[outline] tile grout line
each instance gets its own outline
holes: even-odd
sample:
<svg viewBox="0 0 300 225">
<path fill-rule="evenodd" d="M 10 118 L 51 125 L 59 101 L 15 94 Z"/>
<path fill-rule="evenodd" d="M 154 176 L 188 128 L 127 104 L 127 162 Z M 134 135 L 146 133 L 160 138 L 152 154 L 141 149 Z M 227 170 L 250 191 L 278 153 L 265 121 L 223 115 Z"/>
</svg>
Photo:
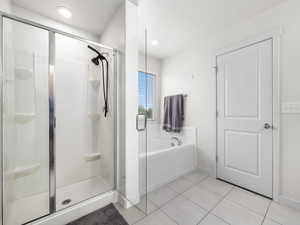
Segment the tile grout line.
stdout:
<svg viewBox="0 0 300 225">
<path fill-rule="evenodd" d="M 184 179 L 191 183 L 192 185 L 185 190 L 181 192 L 176 191 L 175 188 L 174 188 L 169 185 L 173 182 L 167 184 L 168 187 L 177 193 L 181 195 L 184 191 L 185 192 L 190 189 L 197 185 L 198 184 L 194 184 L 190 181 L 185 178 L 182 179 Z"/>
<path fill-rule="evenodd" d="M 234 186 L 232 186 L 230 190 L 223 196 L 222 197 L 211 210 L 208 210 L 204 208 L 200 205 L 194 202 L 184 195 L 184 193 L 195 187 L 209 192 L 212 193 L 212 192 L 206 189 L 199 187 L 197 187 L 199 184 L 203 182 L 211 176 L 207 176 L 198 183 L 193 185 L 193 186 L 189 188 L 180 194 L 179 196 L 181 196 L 195 205 L 199 207 L 205 211 L 207 212 L 204 216 L 197 224 L 201 223 L 211 212 L 214 209 L 231 193 L 234 188 Z M 222 218 L 221 218 L 216 215 L 212 214 L 227 224 L 230 225 L 229 223 Z"/>
<path fill-rule="evenodd" d="M 134 225 L 146 218 L 148 215 L 145 215 L 147 214 L 143 212 L 143 214 L 144 214 L 142 218 L 138 219 L 138 220 L 131 224 L 129 225 Z"/>
<path fill-rule="evenodd" d="M 137 210 L 137 211 L 142 213 L 143 214 L 142 218 L 141 218 L 134 222 L 129 224 L 127 220 L 125 219 L 125 215 L 124 217 L 121 212 L 118 210 L 120 213 L 121 214 L 129 225 L 133 225 L 137 223 L 146 217 L 146 213 L 144 212 L 136 206 L 135 205 L 131 207 L 133 207 L 133 208 Z M 127 209 L 128 210 L 131 208 Z"/>
<path fill-rule="evenodd" d="M 262 214 L 261 214 L 249 208 L 248 207 L 241 204 L 237 202 L 233 201 L 229 199 L 226 201 L 228 201 L 241 207 L 247 210 L 248 210 L 253 213 L 259 216 L 263 217 L 263 219 L 261 225 L 263 225 L 263 223 L 265 220 L 270 207 L 272 202 L 272 199 L 268 204 L 268 206 L 266 211 L 263 216 Z M 230 193 L 231 192 L 235 189 L 237 188 L 234 185 L 233 187 L 230 191 L 226 196 L 228 196 Z M 220 217 L 214 214 L 212 214 L 222 220 L 227 223 L 229 222 L 225 221 L 224 221 L 225 220 Z M 223 201 L 225 199 L 224 197 Z"/>
<path fill-rule="evenodd" d="M 199 207 L 204 210 L 206 211 L 208 211 L 197 204 L 186 198 L 183 194 L 185 192 L 191 189 L 199 184 L 210 177 L 207 174 L 207 176 L 200 180 L 202 181 L 195 183 L 194 183 L 190 180 L 183 176 L 180 178 L 183 178 L 188 181 L 192 183 L 192 186 L 190 187 L 186 190 L 181 193 L 178 192 L 172 189 L 169 185 L 169 184 L 173 182 L 171 182 L 161 187 L 167 187 L 172 190 L 172 191 L 176 193 L 176 196 L 175 196 L 160 206 L 159 206 L 152 201 L 147 197 L 147 201 L 149 201 L 154 205 L 157 207 L 157 208 L 150 213 L 148 214 L 139 209 L 138 207 L 134 206 L 136 208 L 144 214 L 144 216 L 140 219 L 133 223 L 131 224 L 134 225 L 146 218 L 148 216 L 149 216 L 158 211 L 160 211 L 164 214 L 166 214 L 162 209 L 163 207 L 173 200 L 180 196 L 184 197 L 187 200 L 191 201 L 191 202 Z M 175 220 L 176 224 L 178 223 Z M 169 217 L 168 214 L 167 216 Z M 172 220 L 173 222 L 173 219 Z"/>
<path fill-rule="evenodd" d="M 190 184 L 191 182 L 191 186 L 187 188 L 187 190 L 191 188 L 194 186 L 198 185 L 196 184 L 194 184 L 189 180 L 183 177 L 179 179 L 184 179 L 184 180 L 189 182 Z M 167 184 L 168 187 L 174 191 L 180 194 L 182 193 L 181 191 L 181 193 L 175 190 L 175 188 L 173 188 L 170 184 L 174 182 L 171 182 Z M 185 192 L 186 190 L 182 191 Z"/>
<path fill-rule="evenodd" d="M 270 202 L 267 209 L 263 219 L 261 225 L 263 225 L 267 217 L 267 215 L 271 206 L 272 202 L 271 200 Z"/>
<path fill-rule="evenodd" d="M 177 223 L 177 221 L 176 221 L 168 215 L 162 210 L 159 210 L 172 221 L 178 225 L 179 225 L 181 224 Z"/>
<path fill-rule="evenodd" d="M 160 206 L 159 206 L 155 203 L 149 199 L 147 201 L 151 202 L 156 208 L 155 210 L 148 214 L 144 213 L 146 215 L 145 216 L 136 222 L 133 224 L 135 224 L 149 216 L 154 213 L 158 211 L 160 211 L 169 218 L 177 224 L 178 224 L 174 219 L 164 212 L 163 208 L 169 203 L 175 199 L 179 197 L 182 197 L 190 202 L 196 206 L 207 212 L 204 216 L 198 223 L 199 224 L 200 223 L 210 214 L 218 218 L 227 224 L 230 224 L 222 218 L 212 213 L 211 212 L 229 195 L 235 188 L 234 186 L 218 201 L 212 209 L 208 210 L 204 208 L 200 205 L 194 202 L 185 196 L 184 193 L 190 190 L 191 189 L 196 187 L 203 182 L 209 178 L 211 176 L 207 176 L 199 181 L 201 182 L 194 183 L 190 180 L 184 176 L 181 177 L 177 179 L 182 179 L 187 181 L 191 183 L 192 185 L 185 190 L 181 192 L 176 191 L 176 190 L 169 185 L 173 182 L 171 182 L 161 187 L 166 187 L 176 193 L 174 197 L 170 199 Z M 251 209 L 236 202 L 229 200 L 229 201 L 242 207 L 258 215 L 262 216 L 262 215 L 252 210 Z M 266 212 L 263 220 L 263 222 L 267 214 L 267 212 Z M 270 201 L 268 208 L 269 209 L 271 203 Z M 209 190 L 205 189 L 204 190 L 211 192 Z M 198 187 L 201 189 L 203 188 Z"/>
<path fill-rule="evenodd" d="M 263 214 L 261 214 L 246 206 L 241 204 L 240 203 L 233 200 L 228 199 L 227 201 L 228 201 L 243 208 L 248 210 L 253 213 L 260 216 L 264 217 L 266 215 L 264 215 L 266 212 Z M 273 201 L 269 200 L 271 201 L 268 203 L 267 211 L 269 207 L 271 202 Z M 233 189 L 237 189 L 238 188 L 234 186 Z M 260 196 L 260 197 L 264 198 L 261 196 Z"/>
<path fill-rule="evenodd" d="M 150 201 L 156 208 L 156 209 L 152 211 L 152 212 L 148 214 L 147 212 L 143 214 L 145 214 L 145 216 L 134 223 L 132 225 L 136 224 L 137 223 L 146 218 L 146 217 L 151 215 L 158 211 L 159 211 L 163 212 L 162 208 L 171 201 L 178 197 L 180 194 L 169 187 L 167 183 L 165 186 L 162 187 L 166 187 L 166 186 L 174 192 L 177 194 L 172 198 L 170 199 L 166 202 L 160 206 L 156 204 L 156 203 L 147 198 L 147 201 Z"/>
<path fill-rule="evenodd" d="M 230 225 L 228 222 L 216 215 L 211 213 L 227 196 L 232 192 L 233 188 L 233 187 L 228 191 L 229 192 L 225 194 L 215 205 L 212 209 L 208 210 L 207 214 L 197 223 L 199 225 L 207 216 L 211 214 L 218 218 L 227 224 Z"/>
<path fill-rule="evenodd" d="M 201 183 L 209 177 L 209 176 L 206 177 L 199 182 L 196 183 L 192 186 L 188 188 L 184 191 L 180 193 L 176 191 L 169 187 L 169 184 L 171 183 L 169 183 L 162 187 L 167 187 L 172 190 L 172 191 L 176 193 L 176 196 L 175 196 L 161 205 L 162 206 L 159 206 L 149 199 L 154 205 L 158 207 L 158 209 L 160 209 L 164 207 L 166 205 L 171 201 L 177 198 L 178 197 L 183 195 L 183 193 L 191 189 Z"/>
<path fill-rule="evenodd" d="M 157 208 L 155 209 L 151 212 L 150 213 L 146 212 L 144 212 L 141 210 L 144 215 L 142 218 L 133 223 L 132 224 L 132 225 L 136 224 L 146 218 L 146 217 L 151 215 L 160 210 L 161 208 L 152 201 L 151 200 L 147 198 L 147 201 L 149 201 Z"/>
<path fill-rule="evenodd" d="M 198 185 L 208 178 L 210 176 L 207 176 L 207 177 L 203 179 L 203 180 L 196 184 L 195 184 L 191 187 L 187 189 L 181 193 L 180 192 L 180 196 L 187 200 L 195 205 L 199 207 L 203 210 L 205 211 L 209 211 L 208 210 L 204 208 L 204 207 L 200 205 L 195 202 L 194 202 L 184 195 L 184 193 L 185 193 L 193 188 L 200 188 L 196 186 Z"/>
<path fill-rule="evenodd" d="M 164 211 L 162 208 L 166 205 L 171 201 L 175 199 L 175 198 L 182 197 L 186 200 L 205 211 L 207 211 L 207 210 L 195 203 L 189 199 L 185 196 L 182 194 L 189 190 L 195 187 L 199 184 L 201 183 L 209 177 L 210 176 L 207 176 L 200 181 L 201 182 L 193 183 L 193 185 L 182 192 L 180 193 L 178 193 L 177 191 L 178 195 L 167 203 L 161 206 L 161 208 L 159 208 L 162 213 L 167 216 L 167 217 L 178 225 L 181 225 L 176 222 L 178 221 L 176 221 L 172 218 L 166 213 Z M 191 181 L 186 178 L 183 178 L 186 180 L 192 183 Z M 206 217 L 207 215 L 207 213 L 206 213 L 202 219 Z M 168 187 L 174 191 L 177 192 L 174 190 L 168 185 Z M 199 222 L 196 223 L 199 224 Z"/>
<path fill-rule="evenodd" d="M 165 187 L 175 193 L 175 195 L 170 199 L 164 203 L 159 206 L 151 200 L 147 198 L 147 200 L 151 203 L 156 207 L 153 211 L 148 214 L 149 213 L 143 213 L 144 215 L 142 218 L 131 224 L 135 224 L 143 220 L 148 216 L 152 215 L 154 213 L 158 212 L 158 211 L 167 217 L 176 224 L 179 225 L 177 221 L 167 214 L 163 209 L 164 207 L 172 201 L 179 197 L 181 197 L 188 201 L 192 204 L 201 208 L 204 212 L 208 212 L 203 214 L 203 218 L 197 223 L 198 225 L 210 215 L 214 216 L 222 221 L 227 224 L 230 225 L 230 223 L 229 223 L 219 216 L 212 213 L 214 209 L 218 207 L 222 201 L 224 201 L 229 194 L 233 192 L 236 188 L 234 185 L 209 211 L 201 206 L 184 195 L 186 192 L 194 188 L 198 188 L 198 185 L 199 185 L 210 177 L 211 176 L 207 176 L 202 179 L 201 178 L 199 182 L 192 182 L 192 178 L 190 181 L 187 177 L 183 176 L 177 179 L 181 179 L 190 183 L 190 186 L 186 187 L 187 188 L 182 191 L 178 191 L 170 185 L 177 180 L 168 183 L 161 187 Z M 236 201 L 228 199 L 228 201 L 233 203 L 242 208 L 244 208 L 249 211 L 262 217 L 262 220 L 260 224 L 263 225 L 268 218 L 267 216 L 270 210 L 272 202 L 274 202 L 272 200 L 269 202 L 267 207 L 264 213 L 259 213 Z M 201 189 L 211 192 L 205 188 L 203 188 L 199 187 Z M 279 225 L 283 225 L 277 222 L 276 222 Z M 275 221 L 272 219 L 270 220 L 275 222 Z"/>
</svg>

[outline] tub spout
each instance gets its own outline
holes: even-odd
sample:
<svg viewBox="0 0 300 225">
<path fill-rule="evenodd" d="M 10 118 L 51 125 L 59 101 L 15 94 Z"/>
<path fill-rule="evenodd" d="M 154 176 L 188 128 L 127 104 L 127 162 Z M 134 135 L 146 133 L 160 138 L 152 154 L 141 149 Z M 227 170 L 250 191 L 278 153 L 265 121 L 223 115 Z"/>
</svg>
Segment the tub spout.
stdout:
<svg viewBox="0 0 300 225">
<path fill-rule="evenodd" d="M 181 146 L 182 145 L 182 141 L 177 137 L 173 137 L 172 136 L 171 141 L 175 140 L 173 141 L 176 141 L 178 146 Z M 173 147 L 176 145 L 172 142 L 171 142 L 171 146 Z"/>
</svg>

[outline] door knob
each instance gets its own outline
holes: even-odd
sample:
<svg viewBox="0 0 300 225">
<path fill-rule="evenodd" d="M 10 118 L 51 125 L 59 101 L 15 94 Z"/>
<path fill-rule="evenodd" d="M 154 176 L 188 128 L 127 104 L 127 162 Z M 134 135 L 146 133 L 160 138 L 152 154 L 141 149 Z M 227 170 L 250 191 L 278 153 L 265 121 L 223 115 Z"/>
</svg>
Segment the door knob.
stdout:
<svg viewBox="0 0 300 225">
<path fill-rule="evenodd" d="M 264 129 L 272 129 L 272 125 L 268 124 L 270 123 L 265 123 L 264 125 Z"/>
</svg>

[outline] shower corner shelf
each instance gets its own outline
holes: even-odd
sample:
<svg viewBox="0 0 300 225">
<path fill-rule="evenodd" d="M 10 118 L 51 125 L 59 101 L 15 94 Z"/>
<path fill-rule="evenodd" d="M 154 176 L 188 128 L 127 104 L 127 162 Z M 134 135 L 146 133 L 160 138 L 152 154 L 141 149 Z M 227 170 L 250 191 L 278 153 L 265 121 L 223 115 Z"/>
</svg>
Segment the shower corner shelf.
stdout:
<svg viewBox="0 0 300 225">
<path fill-rule="evenodd" d="M 35 116 L 35 114 L 31 113 L 16 113 L 15 116 L 15 121 L 20 124 L 24 124 L 29 122 L 33 120 Z"/>
<path fill-rule="evenodd" d="M 28 69 L 24 68 L 15 68 L 15 77 L 20 80 L 27 80 L 32 78 L 33 76 L 33 70 Z"/>
<path fill-rule="evenodd" d="M 100 113 L 88 113 L 88 117 L 89 115 L 90 119 L 95 120 L 99 120 L 101 115 Z"/>
<path fill-rule="evenodd" d="M 15 179 L 23 177 L 28 176 L 34 173 L 38 170 L 39 170 L 41 166 L 38 162 L 38 164 L 36 164 L 29 166 L 23 167 L 19 167 L 15 168 L 15 171 L 14 169 L 13 173 Z"/>
<path fill-rule="evenodd" d="M 84 157 L 85 161 L 94 161 L 102 159 L 101 158 L 101 154 L 99 153 L 88 153 L 90 154 L 85 154 Z"/>
</svg>

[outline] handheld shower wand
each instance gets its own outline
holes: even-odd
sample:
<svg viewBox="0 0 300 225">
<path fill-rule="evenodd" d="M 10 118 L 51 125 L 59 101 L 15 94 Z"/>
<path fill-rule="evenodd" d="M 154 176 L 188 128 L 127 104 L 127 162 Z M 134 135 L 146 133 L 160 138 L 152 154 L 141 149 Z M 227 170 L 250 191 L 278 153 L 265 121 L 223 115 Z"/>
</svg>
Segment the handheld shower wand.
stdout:
<svg viewBox="0 0 300 225">
<path fill-rule="evenodd" d="M 92 47 L 93 46 L 88 45 L 88 48 L 95 52 L 98 55 L 90 60 L 97 66 L 99 66 L 99 60 L 101 63 L 102 72 L 103 86 L 104 106 L 104 115 L 106 118 L 108 111 L 108 81 L 109 75 L 108 77 L 109 69 L 109 65 L 108 61 L 99 51 Z M 105 77 L 104 62 L 105 60 L 106 68 L 106 80 Z"/>
</svg>

